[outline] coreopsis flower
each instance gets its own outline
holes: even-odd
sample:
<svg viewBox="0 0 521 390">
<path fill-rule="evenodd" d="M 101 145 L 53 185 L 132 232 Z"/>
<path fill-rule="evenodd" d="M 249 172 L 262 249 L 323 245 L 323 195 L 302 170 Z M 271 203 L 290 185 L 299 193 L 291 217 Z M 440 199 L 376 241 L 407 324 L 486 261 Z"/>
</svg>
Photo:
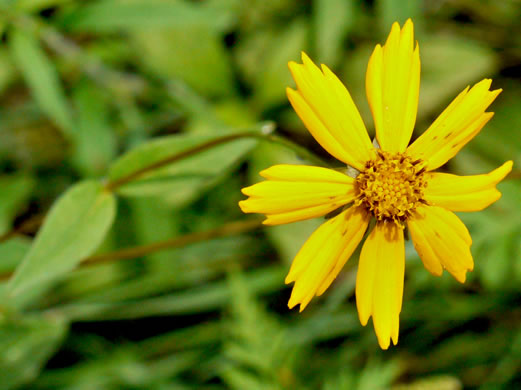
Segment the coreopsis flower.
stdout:
<svg viewBox="0 0 521 390">
<path fill-rule="evenodd" d="M 502 196 L 495 186 L 512 170 L 512 160 L 488 174 L 465 176 L 433 172 L 458 153 L 461 148 L 473 138 L 492 117 L 494 113 L 485 111 L 502 90 L 490 90 L 491 80 L 485 79 L 460 93 L 425 132 L 409 145 L 416 118 L 419 94 L 420 68 L 419 47 L 414 44 L 413 24 L 410 18 L 402 28 L 395 22 L 384 46 L 377 45 L 369 60 L 366 77 L 366 91 L 376 130 L 377 148 L 372 144 L 360 115 L 347 89 L 326 65 L 318 67 L 303 52 L 301 65 L 290 61 L 289 67 L 298 89 L 287 88 L 287 95 L 294 109 L 312 135 L 326 151 L 358 172 L 354 178 L 337 170 L 303 165 L 275 165 L 259 173 L 267 180 L 241 190 L 249 198 L 239 203 L 243 213 L 266 213 L 265 225 L 284 224 L 325 215 L 340 208 L 340 213 L 322 224 L 309 238 L 295 257 L 285 283 L 295 282 L 288 306 L 292 308 L 299 303 L 301 312 L 314 296 L 320 296 L 328 288 L 363 238 L 369 226 L 373 226 L 361 249 L 356 282 L 356 303 L 361 324 L 365 326 L 371 316 L 380 347 L 387 350 L 391 340 L 397 344 L 404 283 L 404 228 L 408 229 L 415 247 L 427 271 L 439 277 L 445 268 L 457 281 L 464 283 L 467 271 L 474 269 L 470 248 L 472 241 L 467 228 L 453 212 L 480 211 Z"/>
</svg>

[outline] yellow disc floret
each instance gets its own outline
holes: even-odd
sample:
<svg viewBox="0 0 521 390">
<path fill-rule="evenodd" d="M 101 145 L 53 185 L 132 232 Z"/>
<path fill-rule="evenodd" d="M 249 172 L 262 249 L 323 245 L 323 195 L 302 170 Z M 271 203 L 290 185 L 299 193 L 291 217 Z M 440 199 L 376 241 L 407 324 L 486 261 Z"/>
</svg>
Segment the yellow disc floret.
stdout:
<svg viewBox="0 0 521 390">
<path fill-rule="evenodd" d="M 391 220 L 403 227 L 404 221 L 420 203 L 425 203 L 423 196 L 426 185 L 423 168 L 420 160 L 412 160 L 409 156 L 399 153 L 394 154 L 379 150 L 375 160 L 367 161 L 365 170 L 356 177 L 356 187 L 358 192 L 357 205 L 364 205 L 374 216 L 378 220 Z"/>
</svg>

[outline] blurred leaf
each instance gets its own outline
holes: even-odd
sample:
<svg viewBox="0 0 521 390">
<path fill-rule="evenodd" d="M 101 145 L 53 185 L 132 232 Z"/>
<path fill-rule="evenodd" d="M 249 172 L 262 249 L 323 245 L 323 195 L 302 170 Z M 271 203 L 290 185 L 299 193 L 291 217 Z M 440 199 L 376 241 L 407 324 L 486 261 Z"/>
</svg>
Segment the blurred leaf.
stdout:
<svg viewBox="0 0 521 390">
<path fill-rule="evenodd" d="M 467 85 L 471 85 L 493 74 L 497 66 L 495 55 L 491 48 L 482 45 L 474 41 L 455 36 L 433 35 L 421 41 L 420 46 L 420 53 L 422 64 L 422 68 L 420 88 L 420 103 L 419 107 L 421 115 L 435 112 L 437 116 L 446 107 L 441 107 L 454 99 Z"/>
<path fill-rule="evenodd" d="M 314 46 L 316 53 L 315 61 L 319 63 L 323 63 L 332 69 L 337 64 L 343 53 L 342 48 L 346 34 L 354 25 L 356 14 L 355 3 L 350 0 L 316 0 L 313 2 L 314 10 L 313 14 L 314 28 Z"/>
<path fill-rule="evenodd" d="M 168 28 L 167 30 L 155 31 L 145 31 L 135 32 L 131 35 L 137 47 L 136 52 L 140 53 L 139 59 L 144 63 L 146 67 L 165 79 L 181 79 L 197 91 L 206 95 L 213 96 L 229 95 L 233 93 L 232 74 L 232 67 L 222 41 L 221 35 L 207 26 L 190 26 L 188 27 Z"/>
<path fill-rule="evenodd" d="M 78 122 L 76 127 L 73 132 L 73 140 L 75 148 L 72 157 L 73 162 L 84 176 L 98 176 L 106 172 L 109 164 L 115 156 L 116 152 L 116 135 L 111 126 L 109 119 L 110 114 L 108 104 L 104 95 L 90 83 L 84 82 L 79 85 L 74 91 L 73 98 L 78 114 Z"/>
<path fill-rule="evenodd" d="M 221 376 L 230 388 L 240 390 L 244 389 L 273 390 L 288 388 L 285 377 L 281 373 L 287 372 L 292 373 L 294 368 L 290 366 L 292 360 L 287 358 L 291 350 L 286 344 L 283 327 L 257 303 L 243 275 L 238 271 L 232 271 L 229 276 L 229 283 L 231 295 L 231 319 L 227 321 L 228 338 L 224 346 L 224 354 L 227 358 L 220 371 Z"/>
<path fill-rule="evenodd" d="M 261 59 L 253 64 L 253 72 L 256 73 L 254 86 L 256 103 L 261 107 L 274 105 L 286 102 L 286 96 L 285 87 L 294 85 L 287 65 L 290 60 L 300 61 L 300 52 L 306 49 L 306 43 L 308 31 L 308 23 L 303 19 L 296 19 L 282 31 L 272 31 L 267 47 L 258 47 L 261 51 Z"/>
<path fill-rule="evenodd" d="M 15 68 L 11 58 L 8 51 L 5 47 L 0 47 L 0 95 L 8 85 L 15 77 Z M 0 34 L 2 30 L 1 22 L 0 23 Z"/>
<path fill-rule="evenodd" d="M 173 209 L 159 199 L 149 198 L 141 197 L 143 198 L 134 198 L 130 200 L 134 225 L 136 233 L 137 242 L 143 244 L 160 241 L 171 238 L 179 234 L 179 221 Z M 152 253 L 147 256 L 150 260 L 154 260 L 158 263 L 172 259 L 172 251 L 163 251 Z M 153 268 L 154 264 L 148 264 Z M 168 261 L 170 267 L 172 262 Z"/>
<path fill-rule="evenodd" d="M 504 91 L 499 95 L 496 102 L 492 105 L 492 109 L 495 113 L 493 118 L 480 133 L 475 139 L 473 139 L 469 146 L 482 161 L 484 157 L 497 164 L 500 164 L 509 159 L 514 160 L 514 170 L 521 166 L 521 136 L 519 136 L 521 131 L 521 115 L 519 115 L 521 108 L 521 88 L 517 85 L 507 85 L 503 87 Z"/>
<path fill-rule="evenodd" d="M 6 301 L 11 303 L 13 299 L 23 296 L 26 291 L 35 287 L 47 286 L 60 277 L 71 270 L 83 259 L 92 253 L 97 247 L 106 234 L 112 223 L 115 213 L 116 203 L 113 194 L 106 192 L 100 183 L 92 181 L 85 181 L 76 185 L 66 192 L 54 205 L 50 211 L 31 248 L 7 285 L 6 294 Z"/>
<path fill-rule="evenodd" d="M 222 279 L 214 282 L 209 282 L 197 287 L 186 288 L 176 293 L 166 294 L 156 297 L 125 302 L 106 303 L 82 302 L 63 306 L 55 309 L 69 319 L 94 320 L 110 320 L 133 319 L 154 316 L 182 315 L 208 312 L 227 305 L 231 298 L 231 292 L 228 285 Z M 256 294 L 268 293 L 279 290 L 283 282 L 284 272 L 278 267 L 267 267 L 257 269 L 245 275 L 246 280 L 251 291 Z"/>
<path fill-rule="evenodd" d="M 0 244 L 0 273 L 12 272 L 21 261 L 28 251 L 30 247 L 31 243 L 28 239 L 20 237 L 16 237 Z"/>
<path fill-rule="evenodd" d="M 163 389 L 182 390 L 190 389 L 176 383 L 175 377 L 197 364 L 200 360 L 197 352 L 191 351 L 177 353 L 149 361 L 136 344 L 125 343 L 111 348 L 86 361 L 61 369 L 48 370 L 39 377 L 35 384 L 38 389 L 56 390 L 59 383 L 60 389 L 75 390 L 93 390 L 142 389 L 159 390 Z M 172 386 L 161 387 L 165 382 Z"/>
<path fill-rule="evenodd" d="M 25 204 L 30 196 L 35 184 L 33 178 L 24 174 L 14 174 L 16 175 L 0 176 L 0 188 L 2 189 L 0 192 L 0 234 L 4 233 L 11 227 L 13 220 L 16 215 Z"/>
<path fill-rule="evenodd" d="M 409 384 L 405 384 L 393 386 L 390 390 L 460 390 L 463 388 L 461 382 L 457 378 L 449 376 L 436 376 L 431 378 L 422 379 Z"/>
<path fill-rule="evenodd" d="M 180 0 L 138 0 L 124 1 L 102 0 L 82 6 L 64 18 L 63 23 L 66 27 L 76 31 L 105 32 L 112 32 L 120 30 L 151 29 L 158 29 L 176 27 L 206 26 L 221 30 L 229 27 L 233 20 L 233 15 L 218 7 L 207 7 L 202 3 L 196 3 Z"/>
<path fill-rule="evenodd" d="M 58 318 L 50 317 L 30 317 L 18 319 L 0 319 L 0 348 L 2 352 L 0 359 L 0 382 L 4 390 L 14 389 L 35 379 L 38 375 L 40 370 L 59 345 L 64 337 L 67 330 L 67 324 Z"/>
<path fill-rule="evenodd" d="M 19 9 L 30 12 L 39 11 L 43 9 L 47 9 L 61 5 L 65 3 L 70 2 L 70 0 L 16 0 L 15 3 L 16 8 Z"/>
<path fill-rule="evenodd" d="M 171 205 L 180 205 L 188 202 L 200 194 L 204 188 L 211 185 L 234 164 L 238 162 L 242 157 L 254 147 L 257 141 L 250 139 L 240 139 L 215 146 L 144 175 L 116 190 L 121 194 L 129 196 L 152 196 L 163 195 Z M 113 181 L 137 171 L 142 168 L 162 160 L 179 154 L 198 146 L 219 138 L 215 136 L 199 135 L 174 135 L 156 139 L 141 145 L 124 155 L 113 164 L 109 171 L 109 178 Z"/>
<path fill-rule="evenodd" d="M 154 296 L 175 290 L 179 290 L 202 285 L 220 277 L 229 266 L 229 261 L 249 260 L 248 255 L 254 255 L 253 241 L 241 236 L 227 238 L 215 239 L 194 244 L 185 247 L 156 253 L 146 259 L 144 270 L 140 270 L 139 274 L 128 280 L 129 267 L 110 267 L 106 264 L 77 270 L 70 274 L 60 288 L 65 297 L 58 295 L 56 301 L 80 299 L 84 302 L 116 302 L 134 300 Z"/>
<path fill-rule="evenodd" d="M 389 389 L 390 385 L 400 372 L 400 365 L 396 359 L 391 359 L 384 362 L 374 361 L 369 362 L 359 376 L 357 390 Z"/>
<path fill-rule="evenodd" d="M 409 18 L 411 18 L 416 26 L 422 18 L 422 2 L 415 0 L 376 0 L 376 6 L 378 16 L 380 20 L 380 30 L 385 37 L 388 33 L 393 23 L 398 22 L 401 26 Z"/>
<path fill-rule="evenodd" d="M 9 42 L 12 55 L 20 69 L 35 99 L 43 110 L 68 137 L 71 133 L 73 126 L 72 114 L 56 69 L 54 65 L 40 45 L 38 38 L 27 31 L 17 29 L 11 29 L 9 35 Z"/>
<path fill-rule="evenodd" d="M 361 369 L 354 370 L 353 367 L 348 367 L 340 372 L 337 378 L 332 378 L 325 383 L 323 390 L 348 390 L 352 389 L 363 390 L 389 390 L 391 384 L 399 372 L 399 365 L 397 359 L 392 359 L 385 362 L 381 362 L 375 359 L 370 361 Z"/>
</svg>

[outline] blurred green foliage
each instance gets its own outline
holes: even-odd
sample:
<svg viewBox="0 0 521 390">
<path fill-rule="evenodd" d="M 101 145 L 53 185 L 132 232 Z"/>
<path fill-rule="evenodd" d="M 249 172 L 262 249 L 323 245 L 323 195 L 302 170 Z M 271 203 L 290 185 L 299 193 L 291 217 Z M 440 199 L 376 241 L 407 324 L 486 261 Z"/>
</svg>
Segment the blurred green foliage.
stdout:
<svg viewBox="0 0 521 390">
<path fill-rule="evenodd" d="M 5 389 L 148 389 L 167 390 L 212 389 L 437 390 L 517 388 L 521 386 L 521 48 L 521 1 L 379 0 L 248 1 L 232 0 L 0 0 L 0 235 L 0 388 Z M 416 137 L 460 90 L 485 77 L 494 79 L 493 87 L 505 90 L 491 108 L 497 115 L 445 169 L 458 174 L 482 173 L 512 158 L 515 170 L 500 187 L 504 197 L 484 212 L 461 215 L 471 231 L 476 268 L 464 286 L 446 275 L 437 279 L 426 272 L 409 241 L 406 248 L 407 266 L 400 343 L 388 351 L 379 350 L 372 328 L 359 325 L 353 297 L 356 265 L 354 258 L 328 292 L 300 315 L 286 307 L 290 289 L 282 283 L 293 256 L 320 220 L 262 229 L 239 211 L 240 187 L 259 180 L 258 171 L 275 163 L 306 163 L 305 148 L 328 160 L 286 102 L 285 87 L 293 85 L 286 63 L 307 51 L 315 61 L 327 63 L 345 81 L 369 127 L 372 122 L 364 92 L 365 69 L 372 47 L 386 37 L 392 22 L 413 18 L 423 64 Z M 147 166 L 169 158 L 171 163 L 153 171 Z"/>
</svg>

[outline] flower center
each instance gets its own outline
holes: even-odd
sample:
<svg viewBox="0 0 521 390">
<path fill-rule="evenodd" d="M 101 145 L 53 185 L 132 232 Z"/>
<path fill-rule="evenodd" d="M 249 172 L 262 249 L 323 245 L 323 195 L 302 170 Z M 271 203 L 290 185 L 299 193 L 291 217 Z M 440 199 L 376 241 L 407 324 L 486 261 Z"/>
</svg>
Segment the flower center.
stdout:
<svg viewBox="0 0 521 390">
<path fill-rule="evenodd" d="M 424 189 L 427 185 L 424 175 L 424 169 L 420 160 L 413 161 L 410 157 L 400 153 L 394 154 L 379 150 L 377 158 L 366 163 L 366 169 L 358 175 L 355 181 L 358 192 L 357 205 L 363 204 L 378 220 L 392 220 L 401 226 L 404 221 L 420 203 L 426 203 L 423 199 Z"/>
</svg>

